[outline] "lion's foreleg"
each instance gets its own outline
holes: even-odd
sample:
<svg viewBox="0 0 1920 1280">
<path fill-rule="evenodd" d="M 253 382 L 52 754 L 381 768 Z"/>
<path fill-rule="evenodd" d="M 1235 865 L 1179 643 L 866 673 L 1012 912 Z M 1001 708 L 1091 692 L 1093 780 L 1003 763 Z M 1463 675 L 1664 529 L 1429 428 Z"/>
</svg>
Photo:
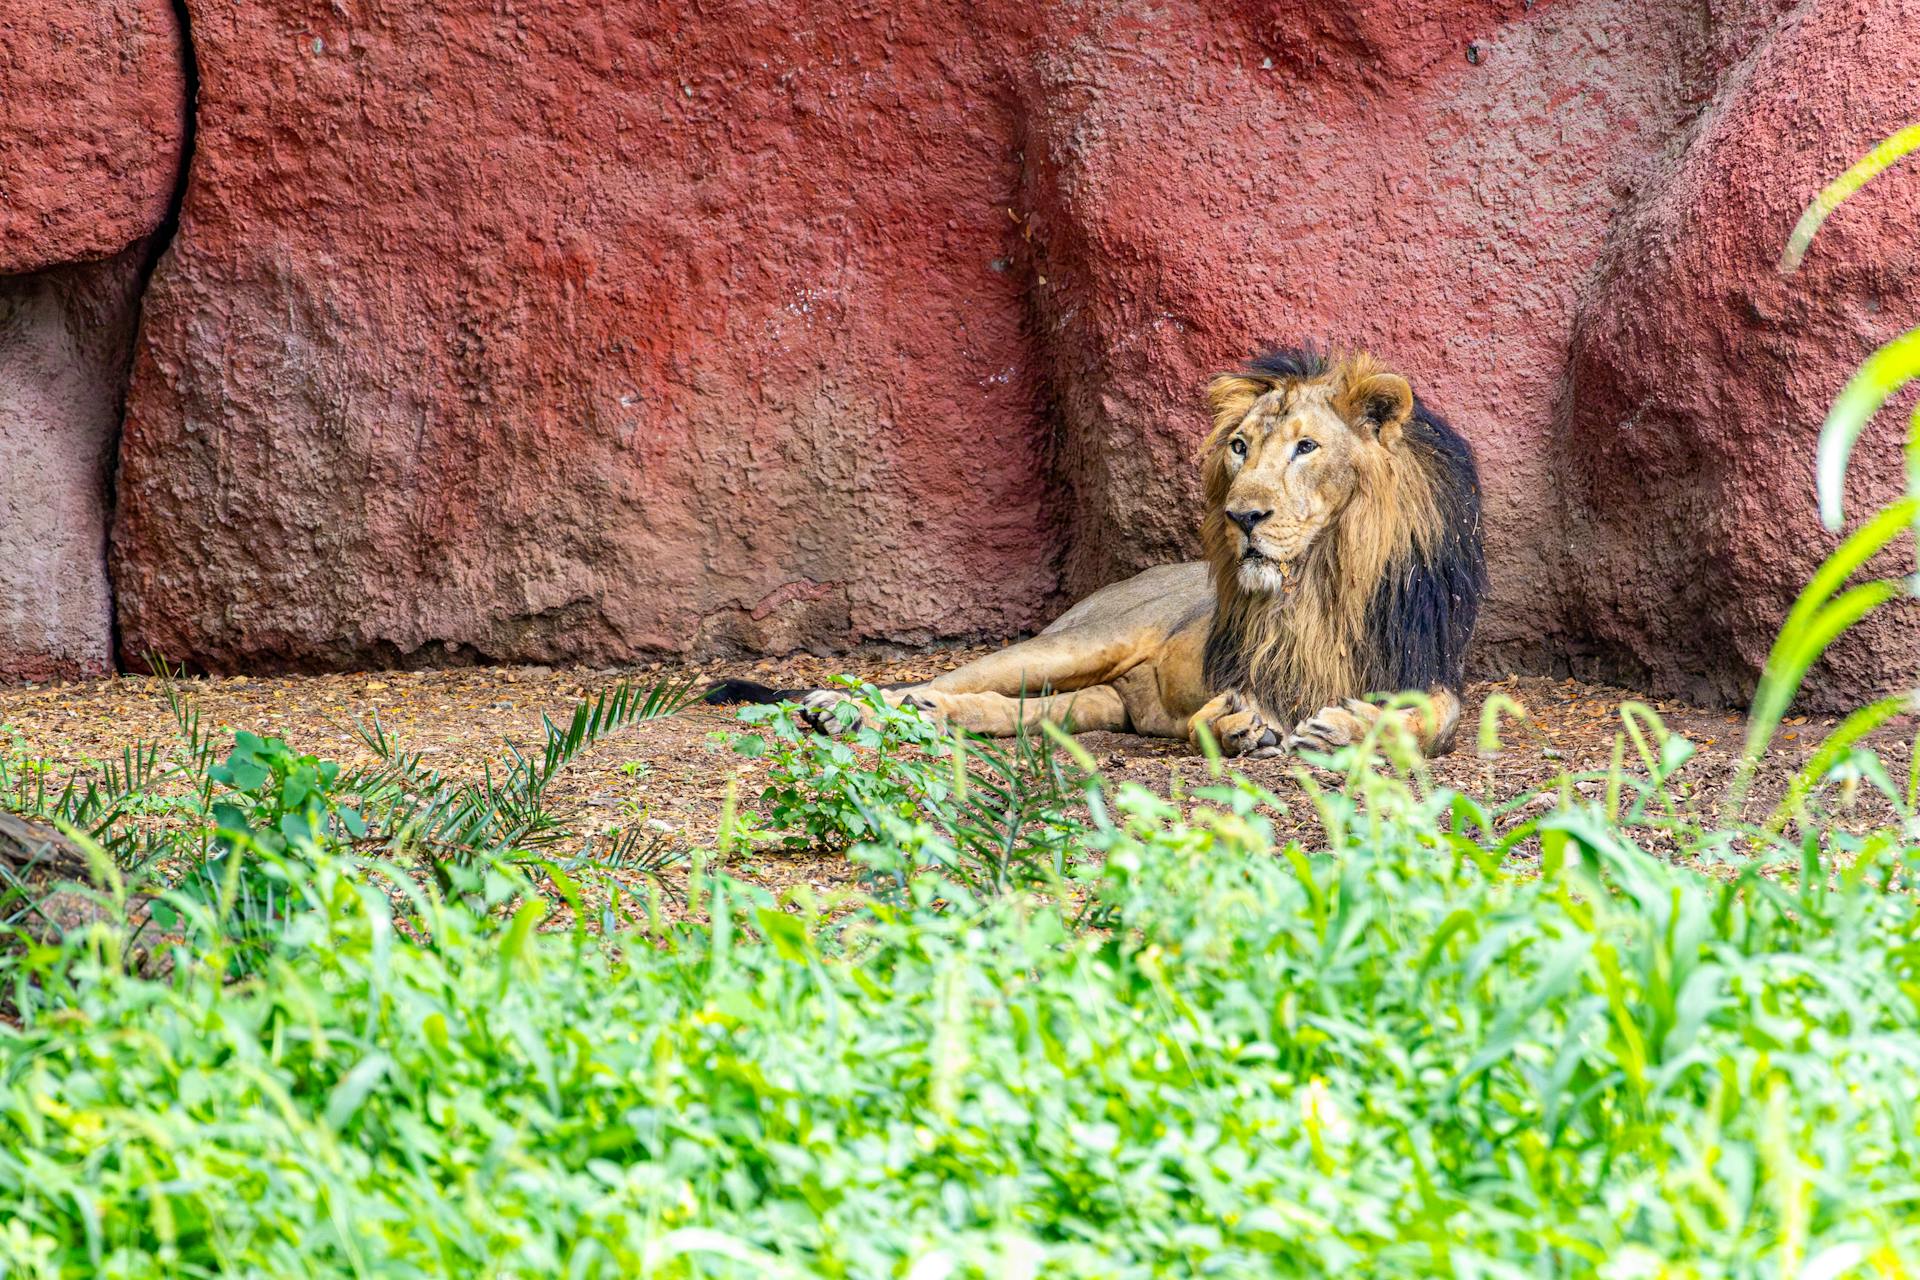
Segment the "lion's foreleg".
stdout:
<svg viewBox="0 0 1920 1280">
<path fill-rule="evenodd" d="M 1389 710 L 1375 704 L 1352 698 L 1339 705 L 1326 707 L 1296 725 L 1287 742 L 1288 748 L 1330 751 L 1359 741 L 1386 717 L 1394 722 L 1383 731 L 1404 732 L 1426 757 L 1434 757 L 1450 751 L 1461 713 L 1461 702 L 1454 691 L 1439 687 L 1429 690 L 1423 705 Z"/>
</svg>

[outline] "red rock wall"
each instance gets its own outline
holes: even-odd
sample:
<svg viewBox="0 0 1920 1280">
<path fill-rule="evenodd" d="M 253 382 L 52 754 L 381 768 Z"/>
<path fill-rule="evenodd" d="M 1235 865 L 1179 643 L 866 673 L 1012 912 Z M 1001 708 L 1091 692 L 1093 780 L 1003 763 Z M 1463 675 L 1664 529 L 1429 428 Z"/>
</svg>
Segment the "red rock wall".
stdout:
<svg viewBox="0 0 1920 1280">
<path fill-rule="evenodd" d="M 1920 4 L 1912 0 L 1806 0 L 1758 50 L 1728 75 L 1654 188 L 1621 219 L 1597 277 L 1578 307 L 1560 458 L 1569 521 L 1568 606 L 1619 675 L 1703 700 L 1741 701 L 1766 657 L 1785 608 L 1836 541 L 1820 528 L 1812 495 L 1816 428 L 1860 357 L 1920 320 L 1920 165 L 1894 171 L 1840 208 L 1826 223 L 1799 273 L 1782 279 L 1775 263 L 1808 198 L 1877 140 L 1912 122 L 1920 75 Z M 1913 618 L 1888 612 L 1846 636 L 1817 675 L 1816 692 L 1839 703 L 1911 685 L 1917 665 Z M 1848 505 L 1856 518 L 1900 491 L 1902 425 L 1890 411 L 1855 455 Z"/>
<path fill-rule="evenodd" d="M 104 674 L 113 664 L 113 610 L 106 560 L 114 453 L 149 237 L 161 226 L 178 182 L 186 125 L 186 72 L 180 31 L 168 0 L 26 0 L 0 10 L 0 680 Z"/>
<path fill-rule="evenodd" d="M 1820 182 L 1899 122 L 1920 0 L 1177 0 L 1164 4 L 730 4 L 187 0 L 200 83 L 196 154 L 177 232 L 149 288 L 127 407 L 112 565 L 126 653 L 244 668 L 488 659 L 566 660 L 1019 633 L 1102 581 L 1192 551 L 1200 385 L 1266 339 L 1364 343 L 1398 365 L 1481 451 L 1494 586 L 1483 630 L 1485 666 L 1621 671 L 1666 689 L 1737 698 L 1816 541 L 1806 469 L 1823 402 L 1873 342 L 1913 323 L 1911 181 L 1892 176 L 1854 231 L 1836 219 L 1805 279 L 1765 276 L 1794 214 Z M 1837 699 L 1886 682 L 1916 646 L 1893 631 L 1822 686 Z M 1622 435 L 1658 418 L 1664 472 L 1636 471 Z M 1754 433 L 1744 414 L 1765 414 L 1772 452 L 1726 461 Z M 1759 331 L 1770 361 L 1750 364 L 1733 332 Z M 1746 515 L 1785 505 L 1806 514 L 1770 524 Z M 1754 290 L 1776 311 L 1740 320 Z"/>
<path fill-rule="evenodd" d="M 181 36 L 170 0 L 15 0 L 0 12 L 0 276 L 111 256 L 158 227 L 176 187 L 186 108 Z"/>
<path fill-rule="evenodd" d="M 1040 624 L 1055 593 L 1059 527 L 1049 504 L 1044 384 L 1031 358 L 1024 279 L 1011 267 L 1018 174 L 1010 99 L 991 56 L 946 8 L 622 5 L 579 0 L 514 8 L 395 1 L 337 8 L 317 3 L 195 6 L 201 143 L 177 238 L 153 285 L 129 402 L 115 561 L 127 644 L 218 667 L 508 658 L 603 661 L 648 652 L 1013 632 Z"/>
</svg>

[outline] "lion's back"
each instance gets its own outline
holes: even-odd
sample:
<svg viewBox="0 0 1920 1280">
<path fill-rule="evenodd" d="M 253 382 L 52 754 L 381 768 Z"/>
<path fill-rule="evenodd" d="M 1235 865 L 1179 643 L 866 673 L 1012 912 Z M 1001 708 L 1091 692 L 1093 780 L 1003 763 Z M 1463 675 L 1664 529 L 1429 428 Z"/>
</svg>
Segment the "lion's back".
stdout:
<svg viewBox="0 0 1920 1280">
<path fill-rule="evenodd" d="M 1115 626 L 1127 628 L 1150 627 L 1170 633 L 1211 609 L 1213 598 L 1204 561 L 1155 566 L 1131 577 L 1101 588 L 1079 601 L 1043 630 L 1043 634 L 1078 628 Z"/>
</svg>

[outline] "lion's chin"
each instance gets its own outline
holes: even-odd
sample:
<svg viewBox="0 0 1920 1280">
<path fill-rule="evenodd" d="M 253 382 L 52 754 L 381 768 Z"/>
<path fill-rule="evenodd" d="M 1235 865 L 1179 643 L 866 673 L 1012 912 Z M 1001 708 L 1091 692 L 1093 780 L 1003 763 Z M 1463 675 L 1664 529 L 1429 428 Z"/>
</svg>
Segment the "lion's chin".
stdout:
<svg viewBox="0 0 1920 1280">
<path fill-rule="evenodd" d="M 1243 592 L 1250 594 L 1262 594 L 1282 598 L 1290 595 L 1299 580 L 1294 565 L 1266 557 L 1250 558 L 1240 560 L 1238 574 L 1239 584 Z"/>
</svg>

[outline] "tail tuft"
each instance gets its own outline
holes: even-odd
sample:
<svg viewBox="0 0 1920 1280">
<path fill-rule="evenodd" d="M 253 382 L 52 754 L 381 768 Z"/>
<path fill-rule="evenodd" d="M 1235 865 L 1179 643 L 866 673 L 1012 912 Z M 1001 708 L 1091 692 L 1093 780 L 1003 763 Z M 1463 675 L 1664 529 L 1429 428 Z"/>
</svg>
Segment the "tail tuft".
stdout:
<svg viewBox="0 0 1920 1280">
<path fill-rule="evenodd" d="M 717 682 L 704 693 L 701 700 L 705 703 L 719 705 L 750 704 L 773 704 L 785 701 L 798 701 L 808 690 L 782 690 L 750 680 L 730 678 Z"/>
</svg>

